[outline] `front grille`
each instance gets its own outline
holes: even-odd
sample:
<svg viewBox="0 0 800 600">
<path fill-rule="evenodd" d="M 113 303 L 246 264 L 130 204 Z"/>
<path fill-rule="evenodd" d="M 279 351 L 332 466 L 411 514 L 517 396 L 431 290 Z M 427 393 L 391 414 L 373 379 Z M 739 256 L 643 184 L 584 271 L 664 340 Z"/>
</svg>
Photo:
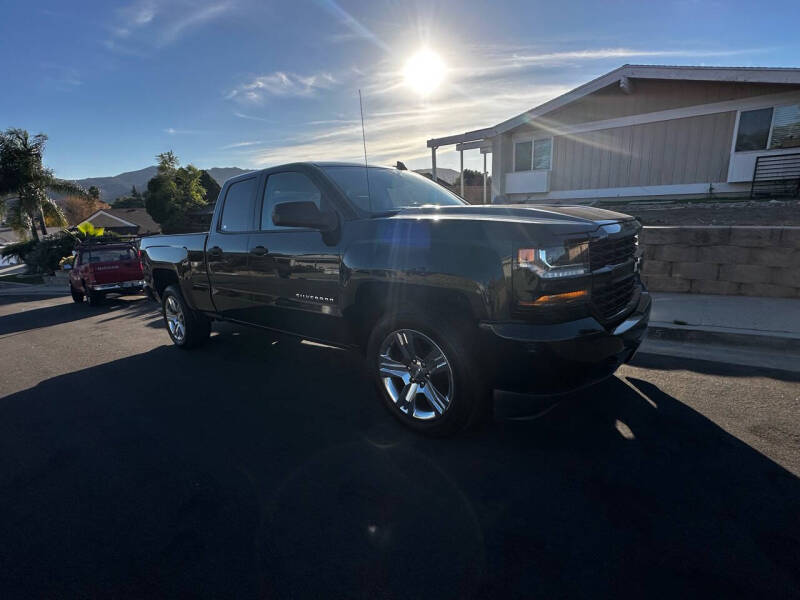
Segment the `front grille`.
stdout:
<svg viewBox="0 0 800 600">
<path fill-rule="evenodd" d="M 599 316 L 605 319 L 610 319 L 616 315 L 625 308 L 630 301 L 633 295 L 635 286 L 635 277 L 632 275 L 624 279 L 608 285 L 595 287 L 592 291 L 592 303 Z"/>
<path fill-rule="evenodd" d="M 591 241 L 589 247 L 589 254 L 590 270 L 593 271 L 608 266 L 620 264 L 634 258 L 636 245 L 636 236 L 628 236 L 620 238 L 604 238 Z"/>
</svg>

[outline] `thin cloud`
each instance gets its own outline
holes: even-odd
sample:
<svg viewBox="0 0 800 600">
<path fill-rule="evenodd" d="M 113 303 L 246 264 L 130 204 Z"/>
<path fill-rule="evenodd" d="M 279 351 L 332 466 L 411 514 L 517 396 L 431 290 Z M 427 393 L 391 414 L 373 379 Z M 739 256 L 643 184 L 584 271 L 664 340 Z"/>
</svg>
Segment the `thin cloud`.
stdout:
<svg viewBox="0 0 800 600">
<path fill-rule="evenodd" d="M 231 11 L 235 7 L 234 0 L 212 1 L 189 3 L 167 2 L 163 0 L 138 0 L 117 10 L 113 21 L 105 26 L 111 35 L 102 42 L 106 48 L 120 54 L 132 56 L 145 56 L 152 54 L 153 48 L 161 48 L 177 41 L 191 30 L 198 28 Z"/>
<path fill-rule="evenodd" d="M 168 24 L 161 33 L 161 44 L 164 45 L 171 43 L 178 39 L 185 31 L 205 24 L 224 14 L 233 8 L 233 2 L 222 2 L 208 5 L 199 9 L 183 18 L 175 20 Z"/>
<path fill-rule="evenodd" d="M 83 79 L 79 71 L 74 68 L 62 65 L 51 63 L 42 63 L 41 66 L 45 74 L 42 81 L 45 86 L 58 91 L 71 91 L 83 84 Z"/>
<path fill-rule="evenodd" d="M 318 91 L 332 88 L 337 84 L 337 80 L 329 73 L 321 73 L 309 75 L 301 75 L 294 73 L 281 71 L 277 71 L 269 74 L 258 76 L 232 90 L 225 97 L 229 99 L 235 99 L 240 101 L 258 103 L 268 96 L 282 96 L 297 97 L 312 96 Z"/>
<path fill-rule="evenodd" d="M 182 129 L 178 129 L 170 127 L 163 129 L 163 132 L 172 135 L 195 135 L 209 133 L 206 131 L 200 130 Z"/>
<path fill-rule="evenodd" d="M 233 112 L 234 116 L 243 119 L 257 121 L 267 123 L 275 123 L 275 120 L 265 118 L 260 116 L 250 115 L 236 111 Z"/>
<path fill-rule="evenodd" d="M 546 63 L 558 63 L 566 61 L 598 60 L 618 58 L 645 57 L 694 57 L 698 58 L 727 57 L 765 51 L 761 49 L 709 50 L 680 49 L 676 50 L 665 49 L 659 50 L 643 50 L 627 48 L 606 48 L 604 49 L 590 49 L 573 51 L 526 54 L 514 54 L 507 60 L 513 64 Z"/>
<path fill-rule="evenodd" d="M 316 0 L 317 5 L 336 18 L 339 23 L 348 30 L 346 33 L 335 34 L 328 39 L 334 42 L 342 42 L 354 40 L 365 40 L 369 41 L 386 52 L 390 52 L 390 48 L 371 31 L 340 6 L 335 0 Z"/>
<path fill-rule="evenodd" d="M 221 147 L 220 149 L 224 150 L 240 148 L 254 146 L 263 144 L 263 142 L 259 140 L 255 141 L 246 141 L 238 142 L 226 145 Z"/>
</svg>

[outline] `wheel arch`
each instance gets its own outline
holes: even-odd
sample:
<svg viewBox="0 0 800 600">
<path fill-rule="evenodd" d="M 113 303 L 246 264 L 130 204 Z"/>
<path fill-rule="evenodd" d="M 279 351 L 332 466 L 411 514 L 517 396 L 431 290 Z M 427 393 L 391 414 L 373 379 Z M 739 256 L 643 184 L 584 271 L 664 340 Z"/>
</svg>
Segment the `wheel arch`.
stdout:
<svg viewBox="0 0 800 600">
<path fill-rule="evenodd" d="M 152 288 L 159 300 L 163 299 L 163 291 L 170 285 L 176 285 L 180 290 L 180 281 L 176 271 L 168 268 L 159 267 L 152 269 L 151 273 L 152 283 Z"/>
<path fill-rule="evenodd" d="M 477 326 L 478 318 L 466 294 L 461 291 L 453 289 L 409 284 L 393 284 L 381 282 L 370 282 L 361 284 L 355 295 L 353 303 L 343 312 L 353 339 L 360 348 L 365 348 L 372 328 L 377 321 L 385 315 L 392 312 L 415 311 L 419 310 L 431 314 L 447 315 L 449 319 L 461 321 L 465 326 Z"/>
</svg>

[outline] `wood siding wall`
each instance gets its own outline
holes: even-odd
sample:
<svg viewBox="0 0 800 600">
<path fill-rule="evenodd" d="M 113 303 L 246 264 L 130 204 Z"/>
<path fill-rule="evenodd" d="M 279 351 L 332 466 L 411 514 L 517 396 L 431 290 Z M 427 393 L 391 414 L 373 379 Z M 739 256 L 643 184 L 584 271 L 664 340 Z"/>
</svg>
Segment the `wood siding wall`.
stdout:
<svg viewBox="0 0 800 600">
<path fill-rule="evenodd" d="M 726 180 L 736 112 L 727 112 L 609 129 L 554 138 L 553 155 L 550 189 L 554 191 L 582 189 L 720 182 Z"/>
<path fill-rule="evenodd" d="M 670 80 L 643 80 L 633 80 L 634 90 L 633 94 L 626 94 L 619 88 L 619 84 L 615 83 L 546 115 L 547 121 L 557 124 L 570 125 L 691 106 L 790 91 L 798 86 L 775 84 L 761 84 L 726 82 L 680 81 Z"/>
</svg>

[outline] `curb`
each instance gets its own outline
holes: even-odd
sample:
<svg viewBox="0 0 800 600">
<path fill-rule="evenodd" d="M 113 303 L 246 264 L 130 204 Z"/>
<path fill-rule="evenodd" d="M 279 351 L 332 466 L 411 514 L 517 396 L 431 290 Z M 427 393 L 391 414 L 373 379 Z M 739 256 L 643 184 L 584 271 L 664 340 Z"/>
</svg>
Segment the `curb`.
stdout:
<svg viewBox="0 0 800 600">
<path fill-rule="evenodd" d="M 713 328 L 697 326 L 688 327 L 666 323 L 650 323 L 647 332 L 647 338 L 657 340 L 728 346 L 733 346 L 739 348 L 769 350 L 800 354 L 800 336 L 781 332 L 773 332 L 769 334 L 761 331 L 745 332 L 750 330 L 738 331 L 722 328 Z"/>
</svg>

